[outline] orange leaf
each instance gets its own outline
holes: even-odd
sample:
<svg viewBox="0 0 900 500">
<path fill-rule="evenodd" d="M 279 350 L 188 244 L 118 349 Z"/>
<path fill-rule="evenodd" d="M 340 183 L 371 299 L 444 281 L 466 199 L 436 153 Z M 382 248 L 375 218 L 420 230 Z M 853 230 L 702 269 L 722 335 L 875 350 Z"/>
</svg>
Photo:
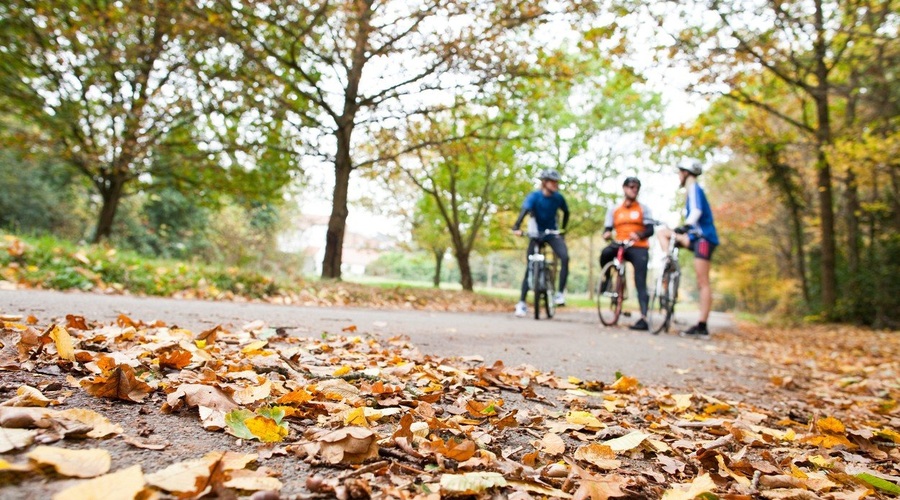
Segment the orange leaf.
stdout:
<svg viewBox="0 0 900 500">
<path fill-rule="evenodd" d="M 67 321 L 66 328 L 72 329 L 85 330 L 89 330 L 84 317 L 79 315 L 74 315 L 70 314 L 65 316 Z"/>
<path fill-rule="evenodd" d="M 117 399 L 134 402 L 139 402 L 155 389 L 136 378 L 132 367 L 128 365 L 119 365 L 106 377 L 101 376 L 83 380 L 81 384 L 88 393 L 96 397 L 111 399 Z"/>
<path fill-rule="evenodd" d="M 180 370 L 190 364 L 192 357 L 191 353 L 182 349 L 177 349 L 169 352 L 161 353 L 159 357 L 159 364 L 160 368 L 168 368 Z"/>
</svg>

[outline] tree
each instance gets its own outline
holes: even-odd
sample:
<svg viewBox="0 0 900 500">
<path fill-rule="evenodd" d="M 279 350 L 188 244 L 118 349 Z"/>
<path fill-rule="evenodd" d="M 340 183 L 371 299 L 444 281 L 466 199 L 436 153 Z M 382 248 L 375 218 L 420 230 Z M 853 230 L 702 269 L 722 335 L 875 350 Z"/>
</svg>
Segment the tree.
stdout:
<svg viewBox="0 0 900 500">
<path fill-rule="evenodd" d="M 332 212 L 328 227 L 322 277 L 339 279 L 341 275 L 342 248 L 348 208 L 350 178 L 354 171 L 363 171 L 374 164 L 391 160 L 381 155 L 373 139 L 381 130 L 390 130 L 405 121 L 454 104 L 445 97 L 458 95 L 462 89 L 476 90 L 487 82 L 508 77 L 514 65 L 508 62 L 522 41 L 505 35 L 519 28 L 533 28 L 539 20 L 551 14 L 551 8 L 574 8 L 566 2 L 539 1 L 526 4 L 501 0 L 359 0 L 290 2 L 281 0 L 259 4 L 255 2 L 214 2 L 212 16 L 228 36 L 242 47 L 242 57 L 261 68 L 284 89 L 275 104 L 291 112 L 295 129 L 312 143 L 313 157 L 333 168 Z M 419 146 L 407 144 L 407 152 Z M 368 155 L 364 155 L 361 146 L 367 146 Z"/>
<path fill-rule="evenodd" d="M 221 82 L 222 67 L 217 67 L 216 41 L 208 36 L 204 21 L 190 12 L 193 2 L 177 0 L 144 0 L 132 2 L 81 2 L 66 0 L 31 1 L 17 0 L 0 5 L 0 89 L 5 96 L 0 102 L 1 108 L 36 127 L 28 145 L 46 145 L 43 153 L 60 159 L 91 182 L 98 196 L 100 205 L 93 238 L 95 242 L 110 236 L 122 197 L 142 189 L 142 184 L 170 175 L 203 180 L 206 191 L 229 183 L 222 174 L 258 167 L 250 160 L 221 165 L 217 162 L 242 147 L 229 125 L 247 118 L 233 106 L 221 105 L 233 96 Z M 209 120 L 217 115 L 220 122 L 201 129 L 199 117 Z M 157 162 L 159 155 L 179 156 L 179 161 Z"/>
<path fill-rule="evenodd" d="M 897 44 L 897 25 L 892 15 L 895 11 L 892 0 L 874 1 L 832 2 L 825 0 L 734 2 L 710 0 L 680 4 L 675 15 L 660 3 L 649 7 L 663 28 L 675 33 L 669 49 L 700 76 L 699 89 L 715 92 L 741 103 L 757 107 L 793 126 L 811 138 L 815 149 L 815 158 L 821 252 L 820 280 L 821 296 L 826 313 L 834 314 L 837 297 L 837 259 L 834 200 L 835 181 L 827 153 L 835 139 L 838 126 L 834 120 L 836 101 L 843 99 L 846 106 L 848 96 L 861 90 L 848 67 L 872 68 L 873 55 L 888 46 Z M 793 113 L 781 109 L 765 94 L 751 91 L 765 89 L 770 85 L 782 85 L 804 105 L 795 108 Z M 744 73 L 759 73 L 764 85 L 749 88 L 742 85 Z"/>
<path fill-rule="evenodd" d="M 439 288 L 441 280 L 442 265 L 446 252 L 451 246 L 443 218 L 433 197 L 425 195 L 421 197 L 417 203 L 414 217 L 412 223 L 412 239 L 419 247 L 429 251 L 434 259 L 435 270 L 432 282 L 435 288 Z"/>
</svg>

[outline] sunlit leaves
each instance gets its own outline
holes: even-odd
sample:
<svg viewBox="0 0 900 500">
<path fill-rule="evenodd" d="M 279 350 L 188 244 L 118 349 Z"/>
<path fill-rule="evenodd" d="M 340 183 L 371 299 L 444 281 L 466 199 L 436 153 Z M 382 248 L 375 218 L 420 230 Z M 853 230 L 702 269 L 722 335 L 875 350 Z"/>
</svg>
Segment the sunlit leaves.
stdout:
<svg viewBox="0 0 900 500">
<path fill-rule="evenodd" d="M 39 465 L 52 467 L 57 473 L 67 476 L 83 478 L 90 478 L 104 474 L 110 470 L 112 459 L 108 451 L 101 449 L 75 450 L 46 446 L 39 446 L 27 454 L 28 458 Z"/>
<path fill-rule="evenodd" d="M 225 419 L 229 432 L 237 437 L 245 439 L 256 439 L 263 442 L 281 442 L 289 432 L 288 423 L 283 421 L 285 414 L 283 409 L 276 407 L 274 408 L 261 408 L 255 413 L 245 409 L 233 410 L 225 415 Z"/>
<path fill-rule="evenodd" d="M 118 399 L 133 402 L 139 402 L 155 389 L 137 378 L 134 370 L 131 366 L 122 364 L 115 367 L 111 372 L 82 381 L 82 385 L 88 393 L 95 396 L 110 399 Z"/>
</svg>

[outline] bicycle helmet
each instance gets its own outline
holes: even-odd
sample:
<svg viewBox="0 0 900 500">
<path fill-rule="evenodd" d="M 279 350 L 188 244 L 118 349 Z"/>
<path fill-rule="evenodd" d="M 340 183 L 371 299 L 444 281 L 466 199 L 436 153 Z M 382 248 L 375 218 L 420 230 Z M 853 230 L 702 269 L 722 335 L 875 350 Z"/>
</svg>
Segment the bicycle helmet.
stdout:
<svg viewBox="0 0 900 500">
<path fill-rule="evenodd" d="M 698 176 L 702 174 L 702 166 L 700 162 L 696 160 L 689 160 L 678 166 L 679 169 L 687 172 L 695 176 Z"/>
<path fill-rule="evenodd" d="M 562 179 L 560 175 L 556 170 L 546 169 L 541 172 L 539 177 L 542 181 L 546 180 L 550 180 L 558 182 Z"/>
<path fill-rule="evenodd" d="M 630 176 L 624 180 L 623 185 L 624 186 L 626 186 L 630 184 L 636 184 L 640 189 L 641 185 L 641 181 L 636 177 Z"/>
</svg>

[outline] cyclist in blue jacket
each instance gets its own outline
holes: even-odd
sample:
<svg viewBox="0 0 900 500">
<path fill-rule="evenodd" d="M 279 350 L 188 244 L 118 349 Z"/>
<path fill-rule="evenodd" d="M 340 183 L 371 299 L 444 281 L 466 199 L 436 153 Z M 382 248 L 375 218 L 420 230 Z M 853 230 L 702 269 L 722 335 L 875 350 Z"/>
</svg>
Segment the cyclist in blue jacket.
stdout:
<svg viewBox="0 0 900 500">
<path fill-rule="evenodd" d="M 524 201 L 519 215 L 513 227 L 513 232 L 518 235 L 524 234 L 520 228 L 525 216 L 530 214 L 529 227 L 530 233 L 541 235 L 539 239 L 550 246 L 560 262 L 560 272 L 559 291 L 554 299 L 557 305 L 561 306 L 565 304 L 565 288 L 568 274 L 569 258 L 566 244 L 562 234 L 544 234 L 545 230 L 555 230 L 559 229 L 564 232 L 569 220 L 569 210 L 565 199 L 559 191 L 560 174 L 555 170 L 548 169 L 540 173 L 541 188 L 530 193 Z M 516 304 L 515 315 L 521 317 L 527 315 L 526 297 L 529 287 L 527 270 L 521 286 L 520 301 Z M 526 256 L 533 252 L 536 241 L 531 239 Z M 557 213 L 560 209 L 563 214 L 561 228 L 557 224 Z"/>
<path fill-rule="evenodd" d="M 697 177 L 702 174 L 702 164 L 698 161 L 690 161 L 678 167 L 680 184 L 687 191 L 684 226 L 674 229 L 678 246 L 690 249 L 694 254 L 694 264 L 699 292 L 699 300 L 700 314 L 698 323 L 679 334 L 688 337 L 705 338 L 709 336 L 707 324 L 712 302 L 712 293 L 709 278 L 712 255 L 719 243 L 711 209 L 704 192 L 697 181 Z M 657 232 L 661 246 L 665 248 L 672 230 L 662 229 Z"/>
</svg>

